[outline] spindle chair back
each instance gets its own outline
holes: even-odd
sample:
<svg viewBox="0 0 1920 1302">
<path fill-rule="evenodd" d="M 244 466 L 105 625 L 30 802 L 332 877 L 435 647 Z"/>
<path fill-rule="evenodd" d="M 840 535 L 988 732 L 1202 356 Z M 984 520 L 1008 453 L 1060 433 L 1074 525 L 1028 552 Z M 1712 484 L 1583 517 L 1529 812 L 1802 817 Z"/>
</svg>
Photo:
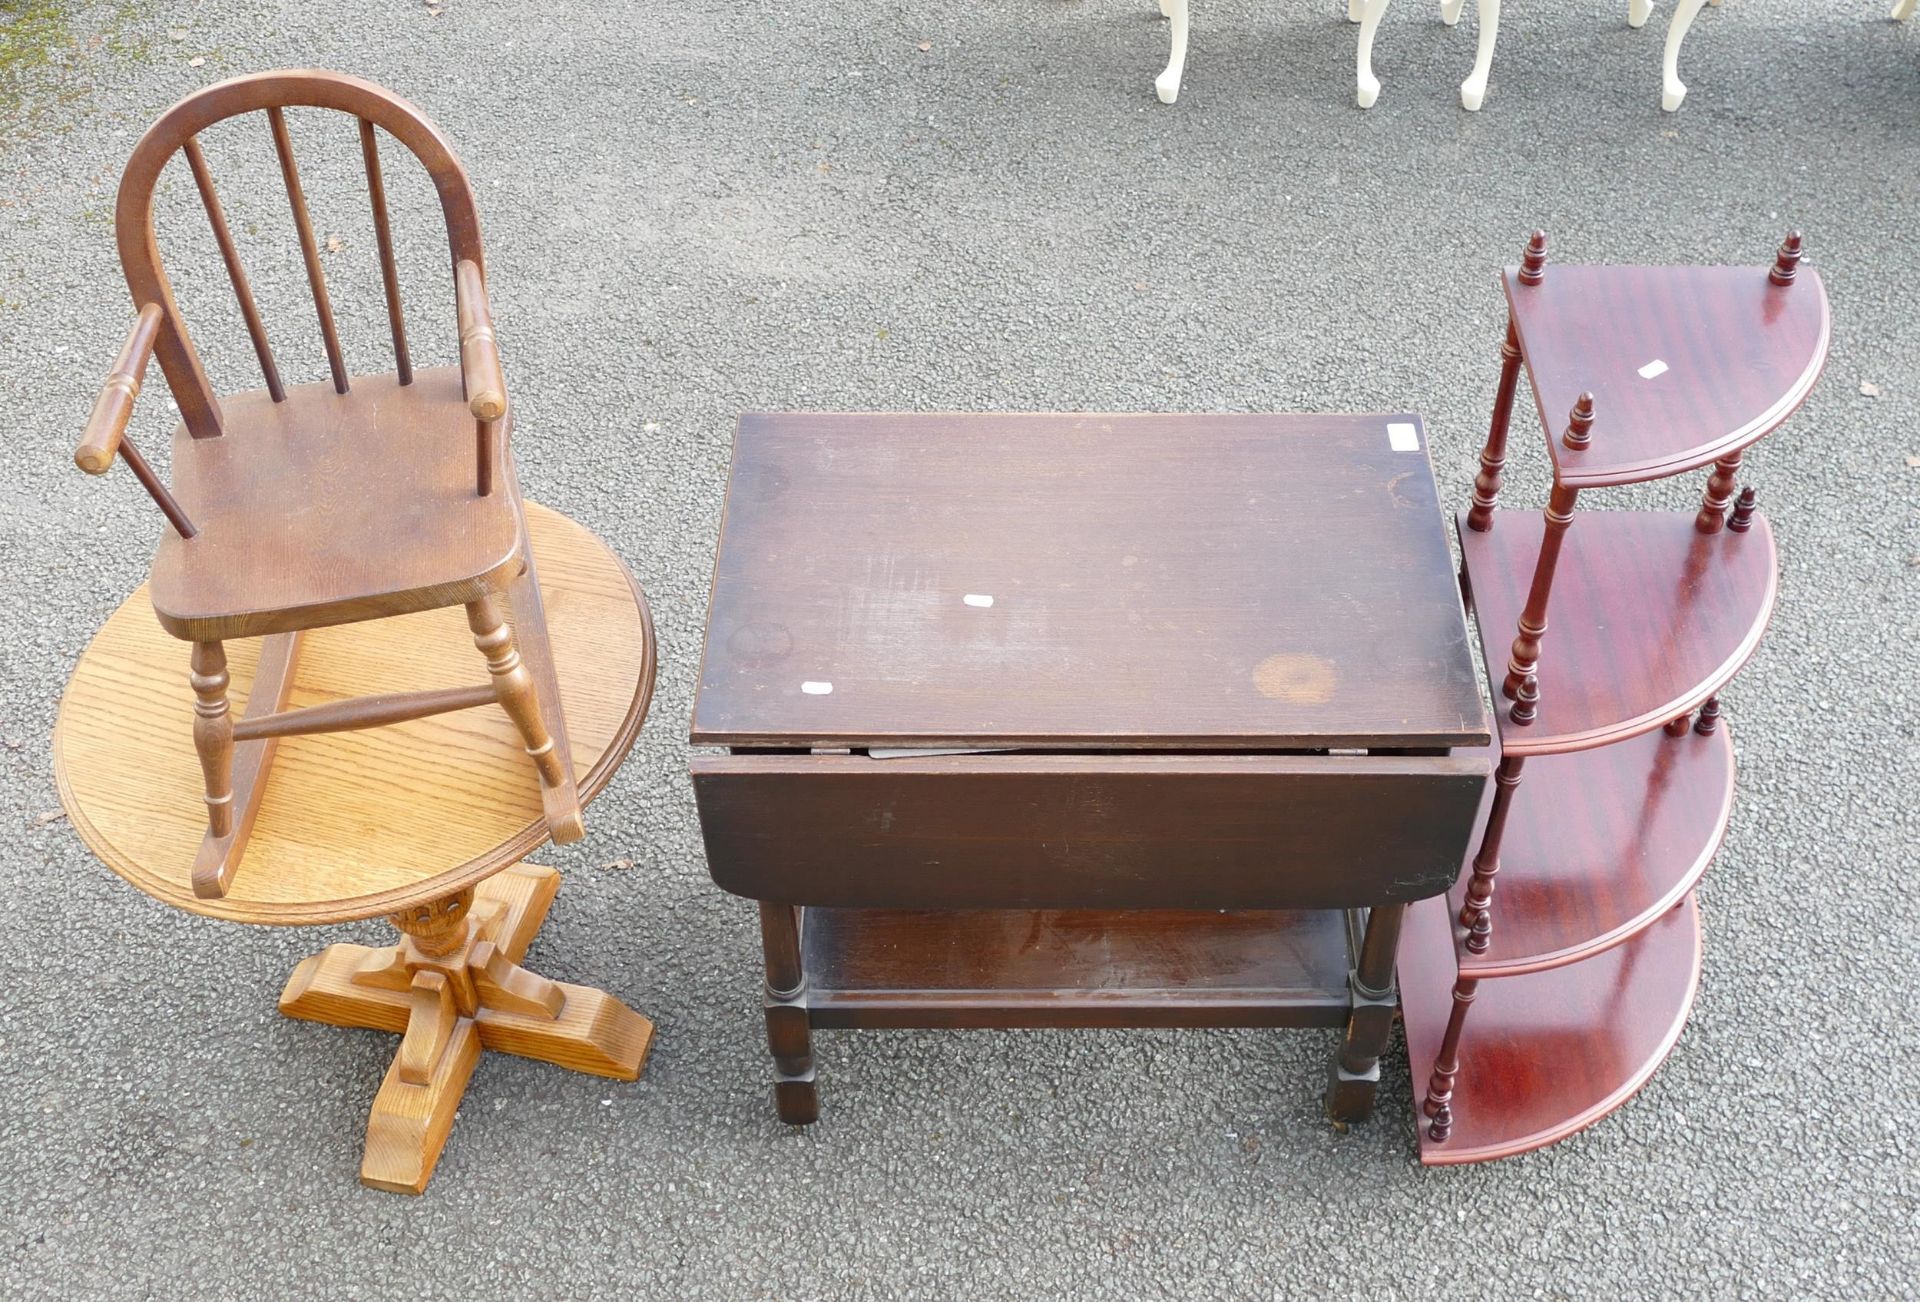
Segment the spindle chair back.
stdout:
<svg viewBox="0 0 1920 1302">
<path fill-rule="evenodd" d="M 477 209 L 470 180 L 442 133 L 412 105 L 371 82 L 323 70 L 288 70 L 237 78 L 194 92 L 160 117 L 134 147 L 118 192 L 115 233 L 137 320 L 91 414 L 74 460 L 93 475 L 123 458 L 167 518 L 149 586 L 157 616 L 169 632 L 193 644 L 194 738 L 205 774 L 209 829 L 193 871 L 196 891 L 224 895 L 237 869 L 279 737 L 383 725 L 498 702 L 513 719 L 539 774 L 549 831 L 560 842 L 583 833 L 539 592 L 510 451 L 511 415 L 491 321 Z M 328 365 L 328 382 L 286 386 L 199 139 L 210 126 L 257 111 L 264 116 L 286 190 Z M 365 170 L 394 358 L 391 374 L 350 375 L 289 130 L 288 108 L 330 109 L 353 117 Z M 488 685 L 336 701 L 287 710 L 302 630 L 461 604 L 491 677 Z M 177 153 L 185 156 L 264 378 L 264 389 L 219 397 L 211 386 L 162 263 L 153 219 L 162 171 Z M 452 260 L 460 365 L 416 370 L 411 357 L 379 148 L 381 132 L 400 142 L 424 167 L 438 194 Z M 162 481 L 125 433 L 149 359 L 157 359 L 182 417 L 173 439 L 172 486 Z M 225 639 L 266 637 L 245 718 L 230 718 Z"/>
</svg>

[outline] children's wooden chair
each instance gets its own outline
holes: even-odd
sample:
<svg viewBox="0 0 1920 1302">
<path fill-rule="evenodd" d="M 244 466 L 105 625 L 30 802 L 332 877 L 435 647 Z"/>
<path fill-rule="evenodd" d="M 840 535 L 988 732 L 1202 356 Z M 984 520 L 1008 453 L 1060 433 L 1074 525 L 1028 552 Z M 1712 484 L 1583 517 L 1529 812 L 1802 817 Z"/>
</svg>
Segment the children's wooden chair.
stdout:
<svg viewBox="0 0 1920 1302">
<path fill-rule="evenodd" d="M 164 114 L 138 142 L 123 174 L 116 208 L 116 240 L 138 318 L 87 423 L 74 460 L 93 475 L 124 459 L 167 518 L 149 584 L 155 612 L 168 632 L 192 644 L 193 738 L 203 772 L 209 826 L 192 871 L 195 891 L 206 898 L 224 895 L 241 860 L 278 738 L 364 728 L 497 703 L 510 715 L 539 776 L 548 831 L 560 843 L 583 836 L 580 807 L 510 445 L 512 417 L 491 323 L 477 210 L 468 176 L 439 130 L 414 107 L 371 82 L 324 71 L 295 70 L 241 77 L 195 92 Z M 286 188 L 330 370 L 331 383 L 284 386 L 198 136 L 213 123 L 263 110 Z M 284 112 L 294 106 L 351 114 L 364 160 L 395 358 L 392 374 L 349 375 Z M 491 680 L 484 685 L 349 698 L 287 710 L 302 631 L 461 604 Z M 263 373 L 265 389 L 215 397 L 161 263 L 153 221 L 156 185 L 175 152 L 185 154 Z M 380 131 L 398 140 L 422 163 L 436 187 L 451 249 L 460 365 L 416 370 L 411 363 L 378 150 Z M 148 361 L 156 355 L 182 417 L 173 439 L 171 492 L 125 434 Z M 266 638 L 245 716 L 235 721 L 228 706 L 225 640 Z"/>
</svg>

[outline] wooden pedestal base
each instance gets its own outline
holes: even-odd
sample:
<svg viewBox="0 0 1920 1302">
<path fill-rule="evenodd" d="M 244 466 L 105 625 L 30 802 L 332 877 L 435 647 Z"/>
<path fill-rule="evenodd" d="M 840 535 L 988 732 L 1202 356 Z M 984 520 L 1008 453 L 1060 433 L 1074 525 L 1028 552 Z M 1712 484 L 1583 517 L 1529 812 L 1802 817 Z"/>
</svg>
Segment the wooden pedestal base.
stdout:
<svg viewBox="0 0 1920 1302">
<path fill-rule="evenodd" d="M 335 944 L 299 964 L 281 995 L 278 1008 L 287 1016 L 337 1025 L 403 1032 L 399 1049 L 371 1108 L 361 1180 L 370 1187 L 417 1194 L 424 1191 L 450 1131 L 458 1105 L 484 1047 L 623 1081 L 638 1078 L 652 1042 L 652 1023 L 603 991 L 551 981 L 518 966 L 560 887 L 557 871 L 523 864 L 505 869 L 479 885 L 391 917 L 404 936 L 392 947 Z"/>
</svg>

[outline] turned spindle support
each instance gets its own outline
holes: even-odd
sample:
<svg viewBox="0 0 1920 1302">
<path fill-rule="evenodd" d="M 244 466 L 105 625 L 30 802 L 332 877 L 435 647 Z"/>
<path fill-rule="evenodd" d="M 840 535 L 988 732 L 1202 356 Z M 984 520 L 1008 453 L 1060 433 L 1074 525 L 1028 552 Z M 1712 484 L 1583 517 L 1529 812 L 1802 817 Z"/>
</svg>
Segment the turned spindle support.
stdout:
<svg viewBox="0 0 1920 1302">
<path fill-rule="evenodd" d="M 1711 697 L 1703 704 L 1693 731 L 1702 736 L 1708 736 L 1716 732 L 1722 713 L 1719 699 L 1717 694 Z"/>
<path fill-rule="evenodd" d="M 1668 737 L 1678 737 L 1686 735 L 1691 725 L 1692 719 L 1691 714 L 1681 714 L 1668 722 L 1662 729 Z"/>
<path fill-rule="evenodd" d="M 1459 918 L 1460 925 L 1470 932 L 1468 943 L 1472 948 L 1474 932 L 1485 924 L 1484 937 L 1478 952 L 1483 952 L 1490 942 L 1490 906 L 1499 869 L 1499 857 L 1505 828 L 1525 762 L 1523 757 L 1509 755 L 1502 758 L 1495 774 L 1495 790 L 1481 844 L 1474 858 L 1465 900 Z"/>
<path fill-rule="evenodd" d="M 1751 486 L 1741 492 L 1727 525 L 1729 531 L 1743 534 L 1750 531 L 1756 509 L 1756 492 Z"/>
<path fill-rule="evenodd" d="M 1571 524 L 1579 490 L 1556 482 L 1545 512 L 1545 523 L 1541 546 L 1525 607 L 1520 617 L 1518 634 L 1512 646 L 1509 663 L 1502 690 L 1509 699 L 1516 699 L 1523 681 L 1536 671 L 1542 638 L 1547 627 L 1547 614 L 1554 574 L 1568 528 Z M 1572 446 L 1584 447 L 1590 439 L 1594 414 L 1592 394 L 1583 392 L 1576 403 L 1566 436 Z"/>
<path fill-rule="evenodd" d="M 1478 981 L 1462 978 L 1456 981 L 1448 1024 L 1432 1071 L 1423 1105 L 1423 1113 L 1429 1120 L 1429 1138 L 1436 1143 L 1444 1142 L 1450 1135 L 1453 1123 L 1452 1102 L 1459 1065 L 1459 1047 L 1467 1013 L 1477 994 Z"/>
<path fill-rule="evenodd" d="M 1777 251 L 1775 262 L 1769 273 L 1771 283 L 1778 286 L 1788 286 L 1794 282 L 1802 255 L 1802 236 L 1797 230 L 1788 234 Z"/>
<path fill-rule="evenodd" d="M 1699 512 L 1696 518 L 1696 528 L 1702 533 L 1711 534 L 1719 532 L 1723 528 L 1744 453 L 1738 451 L 1717 461 L 1707 483 Z"/>
<path fill-rule="evenodd" d="M 1514 703 L 1510 711 L 1510 720 L 1518 726 L 1529 726 L 1537 720 L 1540 695 L 1537 674 L 1529 673 L 1522 681 L 1516 692 Z"/>
<path fill-rule="evenodd" d="M 233 829 L 233 787 L 234 729 L 227 693 L 230 679 L 223 644 L 217 641 L 195 642 L 190 657 L 190 682 L 196 699 L 193 738 L 204 777 L 204 796 L 210 830 L 215 837 L 229 836 Z"/>
<path fill-rule="evenodd" d="M 1501 347 L 1502 364 L 1489 433 L 1480 457 L 1480 470 L 1474 482 L 1472 505 L 1466 522 L 1471 529 L 1483 532 L 1491 529 L 1493 513 L 1501 486 L 1511 415 L 1522 358 L 1516 326 L 1510 317 L 1505 339 Z"/>
</svg>

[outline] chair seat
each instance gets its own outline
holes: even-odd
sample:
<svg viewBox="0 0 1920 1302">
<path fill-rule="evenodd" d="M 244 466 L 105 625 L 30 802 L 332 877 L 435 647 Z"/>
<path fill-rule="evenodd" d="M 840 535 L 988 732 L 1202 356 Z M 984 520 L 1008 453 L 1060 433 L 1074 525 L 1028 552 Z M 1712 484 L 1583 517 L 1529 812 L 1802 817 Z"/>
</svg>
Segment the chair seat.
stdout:
<svg viewBox="0 0 1920 1302">
<path fill-rule="evenodd" d="M 188 541 L 165 532 L 155 558 L 150 591 L 161 625 L 185 640 L 222 640 L 351 622 L 462 603 L 503 587 L 523 564 L 509 455 L 510 412 L 494 443 L 493 493 L 477 494 L 475 421 L 467 409 L 458 367 L 418 370 L 411 385 L 401 386 L 393 375 L 356 377 L 344 396 L 325 383 L 293 388 L 279 404 L 262 390 L 221 399 L 225 435 L 196 441 L 182 425 L 174 434 L 172 476 L 175 495 L 199 531 Z"/>
</svg>

